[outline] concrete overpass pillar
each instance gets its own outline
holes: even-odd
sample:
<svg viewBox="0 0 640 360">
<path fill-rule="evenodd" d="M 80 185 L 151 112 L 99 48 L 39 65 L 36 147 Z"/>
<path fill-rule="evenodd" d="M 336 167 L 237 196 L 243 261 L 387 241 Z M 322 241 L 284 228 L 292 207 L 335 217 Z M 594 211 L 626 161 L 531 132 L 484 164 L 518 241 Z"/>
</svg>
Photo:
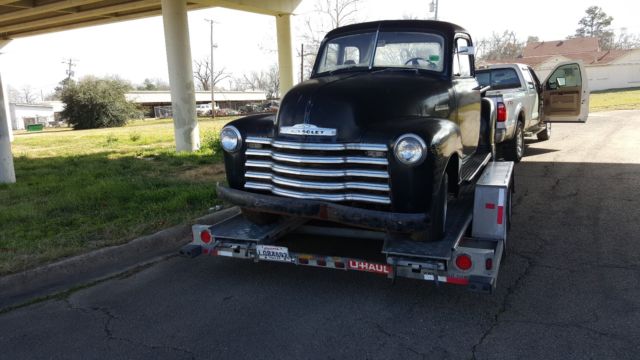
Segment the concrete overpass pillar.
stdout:
<svg viewBox="0 0 640 360">
<path fill-rule="evenodd" d="M 0 184 L 5 183 L 15 183 L 16 181 L 13 159 L 11 148 L 12 134 L 12 129 L 9 111 L 8 100 L 8 94 L 5 85 L 2 81 L 1 74 L 0 75 Z M 4 47 L 9 42 L 4 40 L 0 42 L 0 48 Z"/>
<path fill-rule="evenodd" d="M 194 151 L 200 148 L 199 128 L 196 116 L 195 91 L 193 77 L 192 63 L 186 4 L 186 0 L 162 0 L 161 2 L 169 75 L 171 91 L 174 132 L 177 151 Z"/>
<path fill-rule="evenodd" d="M 280 14 L 276 16 L 277 43 L 278 47 L 278 59 L 280 82 L 280 97 L 283 97 L 286 92 L 293 87 L 294 76 L 292 42 L 290 16 L 290 14 Z"/>
</svg>

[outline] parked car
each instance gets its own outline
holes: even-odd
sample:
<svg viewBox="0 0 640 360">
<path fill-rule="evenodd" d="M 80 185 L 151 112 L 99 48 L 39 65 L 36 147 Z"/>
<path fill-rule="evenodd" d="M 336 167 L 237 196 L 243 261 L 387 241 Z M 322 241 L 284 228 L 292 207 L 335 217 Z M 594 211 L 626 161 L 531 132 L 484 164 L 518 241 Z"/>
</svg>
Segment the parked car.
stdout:
<svg viewBox="0 0 640 360">
<path fill-rule="evenodd" d="M 545 121 L 545 106 L 548 114 L 565 112 L 570 115 L 577 115 L 580 121 L 586 121 L 588 110 L 589 93 L 585 69 L 581 62 L 573 61 L 559 64 L 554 68 L 546 82 L 548 88 L 543 87 L 535 72 L 530 66 L 523 64 L 497 64 L 478 69 L 476 73 L 476 77 L 481 86 L 487 86 L 491 88 L 486 92 L 486 97 L 492 100 L 497 110 L 497 119 L 495 131 L 495 141 L 497 145 L 498 155 L 503 157 L 507 160 L 519 162 L 525 154 L 524 136 L 536 136 L 541 141 L 549 140 L 551 135 L 551 124 Z M 576 114 L 573 109 L 579 104 L 578 108 L 582 108 L 584 115 Z M 550 103 L 552 92 L 556 92 L 556 102 Z"/>
</svg>

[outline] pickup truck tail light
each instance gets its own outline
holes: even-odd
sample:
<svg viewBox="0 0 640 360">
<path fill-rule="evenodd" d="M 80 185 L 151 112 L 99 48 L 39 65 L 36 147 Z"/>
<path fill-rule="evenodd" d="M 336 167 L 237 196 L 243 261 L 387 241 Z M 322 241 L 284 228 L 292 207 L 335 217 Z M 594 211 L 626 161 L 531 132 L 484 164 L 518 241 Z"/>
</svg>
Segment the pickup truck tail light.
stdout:
<svg viewBox="0 0 640 360">
<path fill-rule="evenodd" d="M 506 107 L 503 102 L 498 102 L 497 107 L 497 122 L 505 122 L 507 118 L 507 112 Z"/>
</svg>

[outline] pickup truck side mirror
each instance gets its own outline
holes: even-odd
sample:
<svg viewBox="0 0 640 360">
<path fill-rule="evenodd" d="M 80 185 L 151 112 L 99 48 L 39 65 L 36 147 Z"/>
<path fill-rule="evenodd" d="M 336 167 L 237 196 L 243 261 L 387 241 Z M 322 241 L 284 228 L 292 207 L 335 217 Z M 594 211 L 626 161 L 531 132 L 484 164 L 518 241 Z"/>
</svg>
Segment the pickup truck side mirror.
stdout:
<svg viewBox="0 0 640 360">
<path fill-rule="evenodd" d="M 565 80 L 567 79 L 559 77 L 557 78 L 556 79 L 558 87 L 560 87 L 565 86 L 566 82 Z"/>
<path fill-rule="evenodd" d="M 474 55 L 475 53 L 475 48 L 472 46 L 460 46 L 457 51 L 458 54 L 461 55 Z"/>
</svg>

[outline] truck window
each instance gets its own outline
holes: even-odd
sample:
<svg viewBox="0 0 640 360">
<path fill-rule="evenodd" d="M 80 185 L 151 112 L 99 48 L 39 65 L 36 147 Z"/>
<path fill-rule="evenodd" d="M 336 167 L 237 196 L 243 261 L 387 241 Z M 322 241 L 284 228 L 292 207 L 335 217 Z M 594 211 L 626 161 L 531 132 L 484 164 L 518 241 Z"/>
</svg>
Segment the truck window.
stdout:
<svg viewBox="0 0 640 360">
<path fill-rule="evenodd" d="M 374 67 L 414 67 L 441 72 L 443 68 L 443 38 L 438 35 L 424 33 L 402 32 L 382 32 L 379 36 L 374 61 Z"/>
<path fill-rule="evenodd" d="M 521 71 L 525 82 L 529 90 L 530 89 L 535 89 L 535 84 L 533 79 L 528 69 L 526 68 L 522 68 Z"/>
<path fill-rule="evenodd" d="M 491 86 L 492 91 L 493 90 L 520 88 L 521 86 L 520 80 L 515 70 L 511 68 L 496 68 L 498 69 L 479 70 L 476 74 L 478 82 L 483 86 Z"/>
<path fill-rule="evenodd" d="M 363 34 L 348 35 L 332 39 L 325 44 L 321 59 L 318 68 L 318 72 L 324 72 L 331 71 L 343 68 L 360 67 L 368 68 L 375 38 L 375 33 L 361 33 Z"/>
<path fill-rule="evenodd" d="M 576 64 L 567 64 L 561 66 L 557 69 L 554 72 L 549 78 L 547 85 L 548 88 L 554 89 L 560 87 L 572 87 L 581 86 L 581 75 L 579 66 Z"/>
<path fill-rule="evenodd" d="M 376 33 L 372 32 L 341 36 L 328 40 L 320 50 L 320 60 L 315 73 L 319 74 L 342 69 L 353 69 L 375 67 L 395 67 L 416 68 L 439 72 L 443 71 L 444 65 L 443 49 L 444 41 L 442 36 L 429 33 L 392 31 L 380 33 L 376 44 Z"/>
</svg>

